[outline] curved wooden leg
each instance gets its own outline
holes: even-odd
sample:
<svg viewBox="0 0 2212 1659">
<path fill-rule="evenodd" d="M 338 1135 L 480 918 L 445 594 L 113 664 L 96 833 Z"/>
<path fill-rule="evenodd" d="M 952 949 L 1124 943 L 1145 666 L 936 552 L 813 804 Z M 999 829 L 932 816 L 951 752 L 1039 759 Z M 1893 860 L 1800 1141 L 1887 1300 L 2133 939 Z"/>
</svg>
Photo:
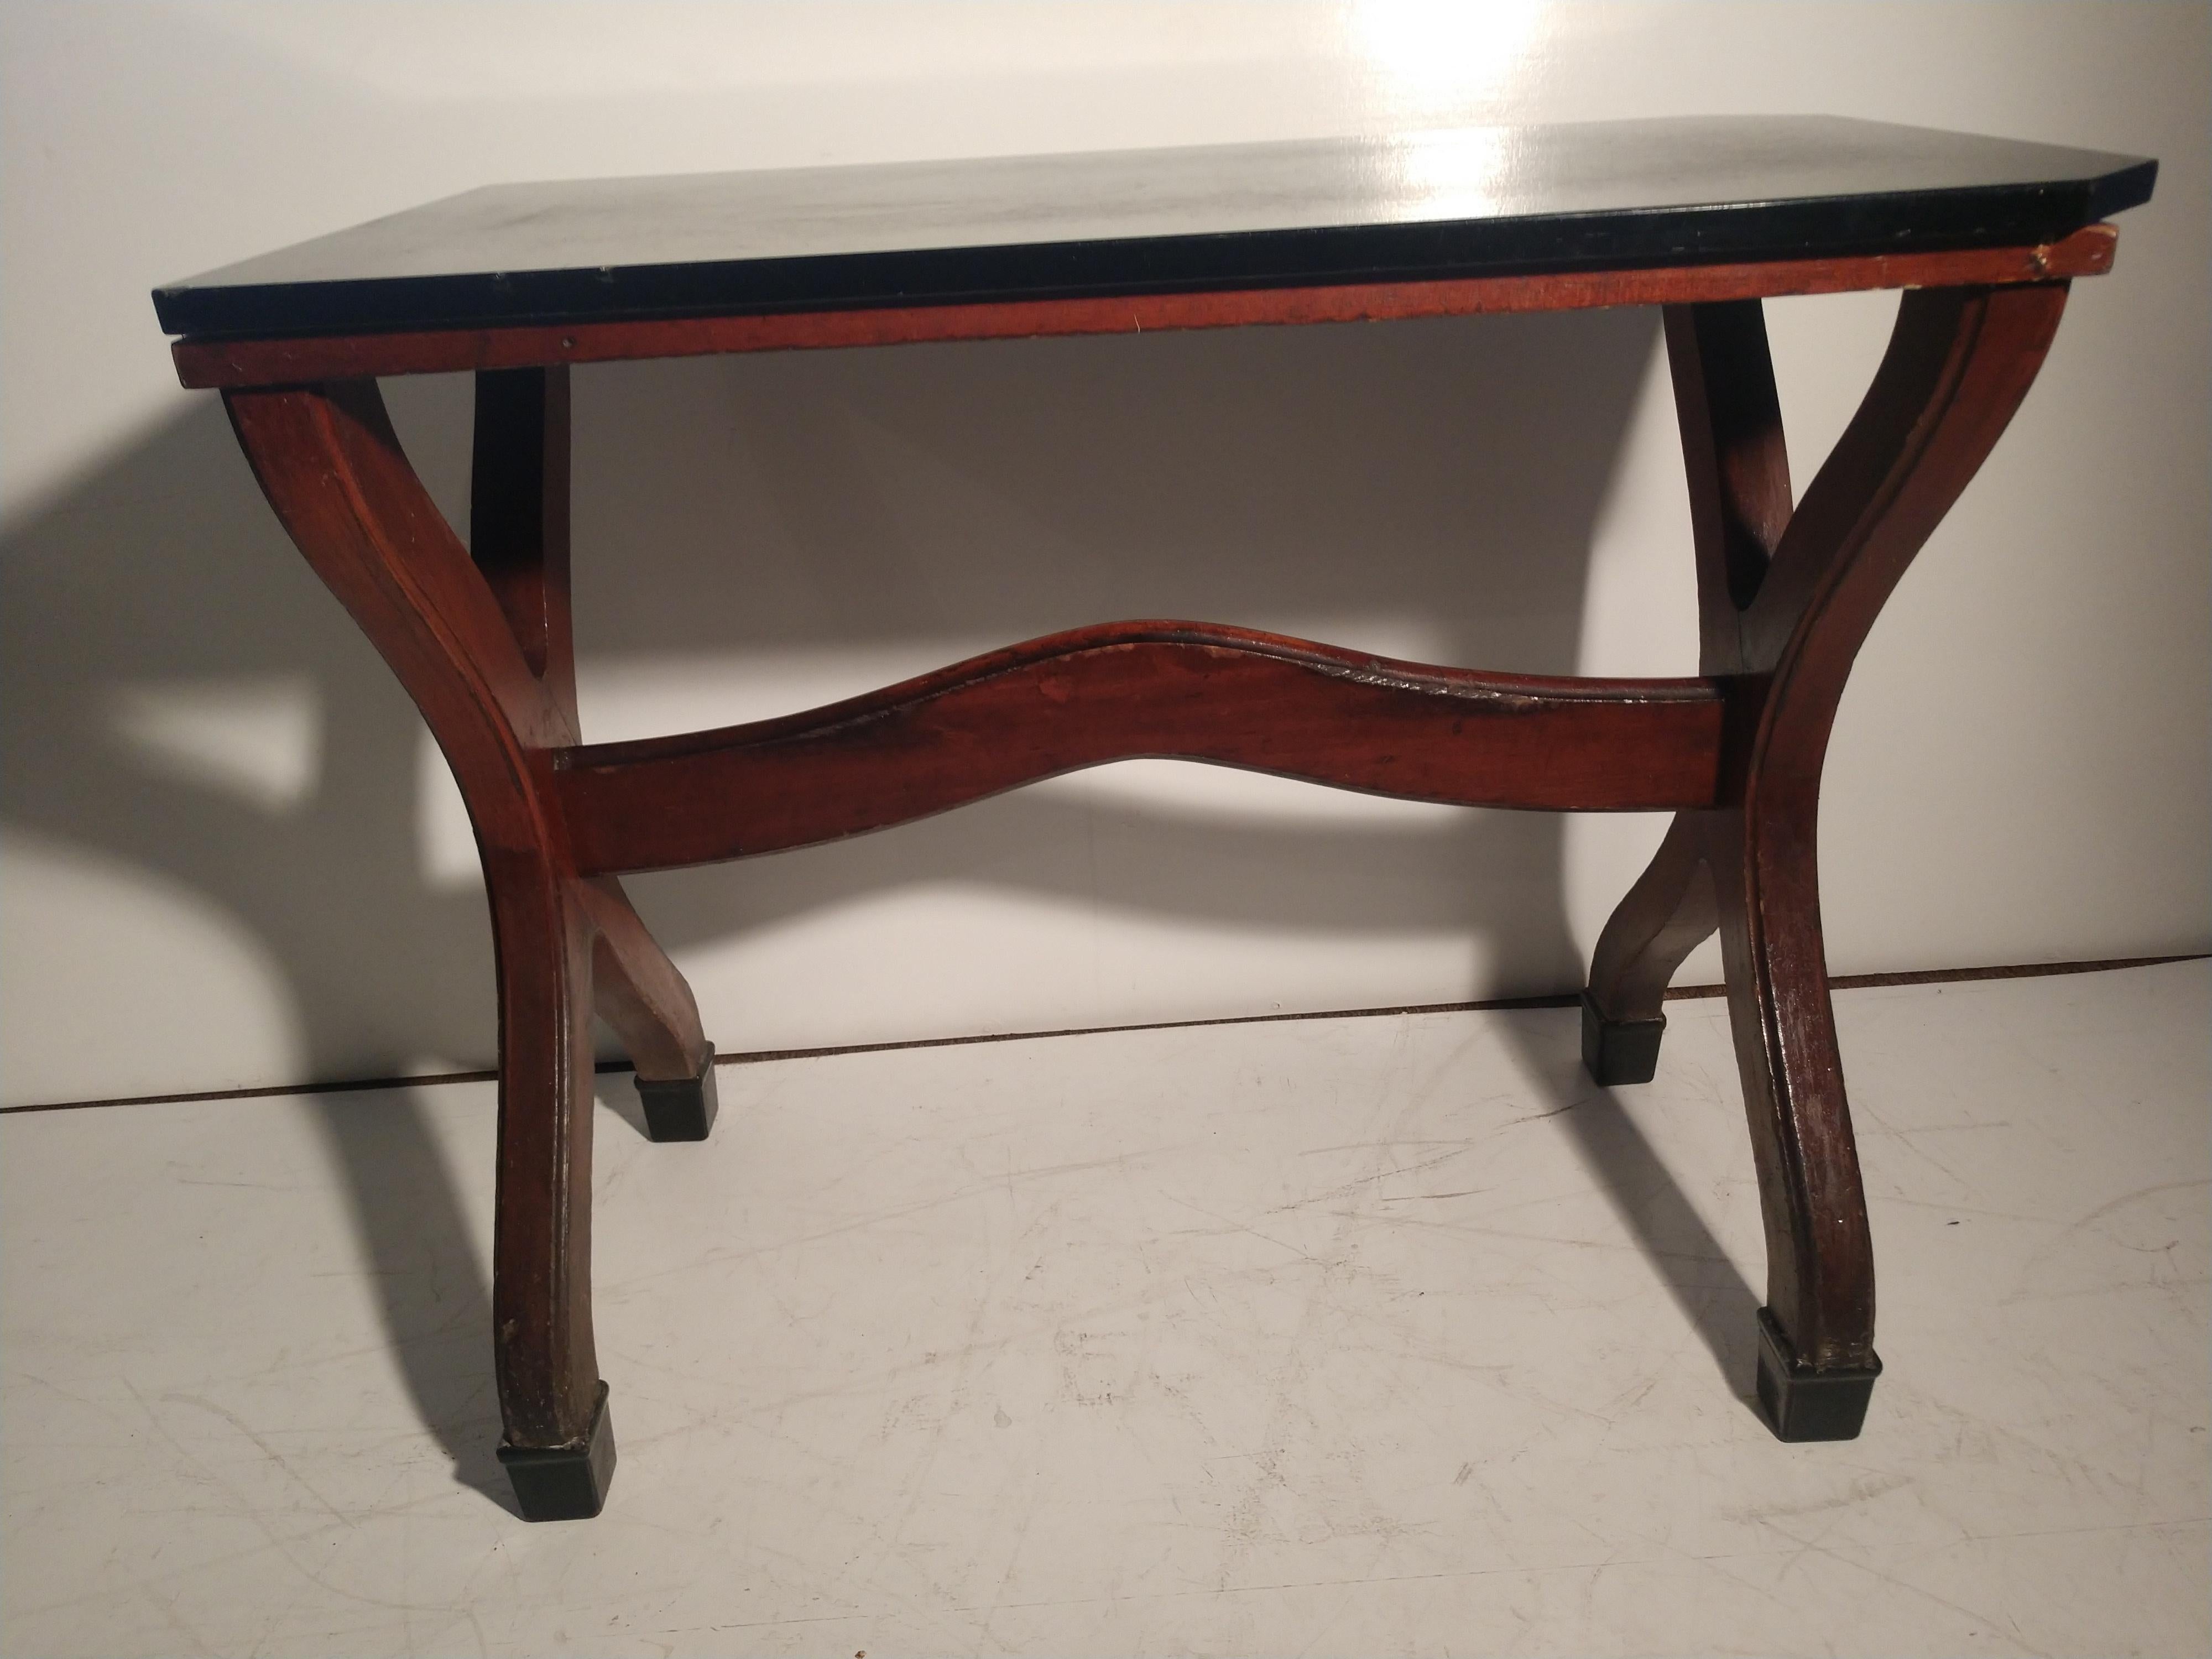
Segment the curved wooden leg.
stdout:
<svg viewBox="0 0 2212 1659">
<path fill-rule="evenodd" d="M 614 1469 L 615 1450 L 605 1384 L 599 1379 L 591 1310 L 590 1212 L 594 1058 L 590 1030 L 594 929 L 581 898 L 583 884 L 539 860 L 487 858 L 500 993 L 501 1054 L 498 1198 L 495 1225 L 494 1315 L 497 1377 L 506 1432 L 500 1452 L 526 1520 L 586 1519 L 599 1512 Z"/>
<path fill-rule="evenodd" d="M 400 450 L 373 382 L 353 382 L 228 393 L 234 427 L 273 507 L 301 551 L 379 649 L 416 702 L 451 765 L 477 830 L 489 896 L 501 980 L 500 1149 L 495 1241 L 495 1364 L 506 1431 L 501 1452 L 527 1519 L 572 1518 L 598 1512 L 613 1467 L 613 1443 L 592 1341 L 589 1272 L 592 923 L 550 785 L 552 750 L 574 741 L 572 713 L 526 653 L 500 599 L 427 495 Z"/>
<path fill-rule="evenodd" d="M 1874 1349 L 1875 1286 L 1870 1237 L 1826 981 L 1819 904 L 1816 838 L 1820 778 L 1832 720 L 1853 659 L 1897 580 L 1993 447 L 2034 378 L 2057 323 L 2067 290 L 2063 283 L 2000 289 L 1916 290 L 1905 295 L 1889 349 L 1863 405 L 1791 518 L 1755 596 L 1741 611 L 1741 747 L 1736 805 L 1716 813 L 1706 853 L 1714 877 L 1735 1037 L 1758 1171 L 1768 1255 L 1767 1306 L 1762 1310 L 1758 1398 L 1773 1430 L 1784 1440 L 1847 1439 L 1858 1432 L 1880 1364 Z"/>
<path fill-rule="evenodd" d="M 527 665 L 573 728 L 578 728 L 569 590 L 570 535 L 569 387 L 566 367 L 478 372 L 476 380 L 471 513 L 471 556 L 496 600 Z M 616 879 L 601 877 L 579 895 L 598 933 L 592 952 L 597 1012 L 614 1028 L 631 1057 L 650 1139 L 658 1141 L 704 1139 L 716 1114 L 712 1046 L 706 1042 L 689 987 L 639 920 Z"/>
<path fill-rule="evenodd" d="M 1741 671 L 1740 615 L 1757 593 L 1792 512 L 1787 454 L 1761 306 L 1756 300 L 1666 307 L 1665 331 L 1691 505 L 1700 623 L 1700 672 L 1712 677 Z M 1662 995 L 1675 970 L 1717 925 L 1707 851 L 1711 814 L 1680 813 L 1650 865 L 1611 917 L 1598 942 L 1583 1002 L 1583 1056 L 1593 1079 L 1603 1085 L 1644 1083 L 1654 1077 L 1664 1026 Z"/>
<path fill-rule="evenodd" d="M 1666 330 L 1689 483 L 1698 565 L 1702 670 L 1730 685 L 1726 805 L 1678 817 L 1659 853 L 1601 936 L 1583 1006 L 1585 1062 L 1601 1084 L 1646 1080 L 1656 1066 L 1665 983 L 1691 949 L 1718 926 L 1769 1256 L 1767 1306 L 1761 1310 L 1758 1399 L 1775 1432 L 1786 1440 L 1850 1438 L 1859 1431 L 1880 1364 L 1873 1347 L 1875 1297 L 1871 1243 L 1830 1004 L 1819 911 L 1816 839 L 1820 778 L 1835 711 L 1855 656 L 1896 581 L 1993 447 L 2035 376 L 2064 306 L 2063 283 L 1992 289 L 1911 290 L 1904 296 L 1889 349 L 1861 409 L 1795 511 L 1765 332 L 1757 302 L 1669 307 Z"/>
<path fill-rule="evenodd" d="M 1716 886 L 1731 1024 L 1758 1176 L 1767 1259 L 1766 1305 L 1760 1310 L 1757 1394 L 1762 1413 L 1780 1439 L 1796 1441 L 1852 1438 L 1858 1433 L 1881 1364 L 1873 1349 L 1874 1284 L 1871 1237 L 1832 1019 L 1820 922 L 1814 835 L 1816 791 L 1790 799 L 1763 799 L 1755 816 L 1731 817 L 1715 831 Z"/>
<path fill-rule="evenodd" d="M 657 1142 L 706 1139 L 719 1109 L 714 1078 L 714 1049 L 704 1035 L 694 998 L 687 984 L 637 917 L 616 878 L 603 876 L 588 879 L 579 890 L 595 929 L 593 963 L 597 1010 L 619 1034 L 632 1059 L 650 1139 Z"/>
<path fill-rule="evenodd" d="M 1681 963 L 1716 927 L 1712 882 L 1706 858 L 1707 814 L 1678 814 L 1649 866 L 1611 916 L 1598 941 L 1582 1004 L 1583 1062 L 1594 1080 L 1607 1086 L 1648 1082 L 1654 1077 L 1664 1026 L 1663 993 Z"/>
</svg>

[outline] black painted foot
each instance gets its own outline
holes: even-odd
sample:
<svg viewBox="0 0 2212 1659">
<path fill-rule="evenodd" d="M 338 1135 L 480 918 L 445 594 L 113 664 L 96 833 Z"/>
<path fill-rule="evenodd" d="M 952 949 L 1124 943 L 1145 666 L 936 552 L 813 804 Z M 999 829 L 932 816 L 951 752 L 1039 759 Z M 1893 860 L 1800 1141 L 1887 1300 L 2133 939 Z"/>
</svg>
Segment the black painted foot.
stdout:
<svg viewBox="0 0 2212 1659">
<path fill-rule="evenodd" d="M 1771 1311 L 1762 1307 L 1759 1313 L 1758 1399 L 1760 1413 L 1778 1437 L 1785 1442 L 1840 1441 L 1856 1438 L 1859 1435 L 1875 1382 L 1882 1368 L 1878 1357 L 1871 1355 L 1866 1368 L 1816 1370 L 1796 1361 L 1787 1338 Z"/>
<path fill-rule="evenodd" d="M 1655 1077 L 1660 1045 L 1667 1022 L 1663 1015 L 1647 1020 L 1615 1021 L 1603 1016 L 1587 989 L 1581 997 L 1583 1063 L 1594 1080 L 1602 1085 L 1647 1083 Z"/>
<path fill-rule="evenodd" d="M 710 1043 L 697 1078 L 655 1082 L 638 1077 L 636 1085 L 643 1109 L 648 1138 L 654 1142 L 706 1140 L 716 1116 L 718 1105 L 714 1072 L 714 1050 Z"/>
<path fill-rule="evenodd" d="M 532 1522 L 592 1518 L 600 1513 L 616 1464 L 616 1449 L 608 1408 L 608 1387 L 600 1382 L 590 1429 L 582 1445 L 552 1449 L 517 1448 L 501 1444 L 496 1455 L 508 1473 L 523 1519 Z"/>
</svg>

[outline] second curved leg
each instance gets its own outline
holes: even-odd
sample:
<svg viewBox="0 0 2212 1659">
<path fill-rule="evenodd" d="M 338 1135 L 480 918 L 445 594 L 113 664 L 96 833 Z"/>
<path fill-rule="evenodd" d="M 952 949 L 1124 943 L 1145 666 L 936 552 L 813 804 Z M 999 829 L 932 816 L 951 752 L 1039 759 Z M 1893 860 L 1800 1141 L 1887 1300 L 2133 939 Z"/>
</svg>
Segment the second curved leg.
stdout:
<svg viewBox="0 0 2212 1659">
<path fill-rule="evenodd" d="M 470 550 L 546 702 L 565 719 L 571 743 L 579 732 L 570 606 L 570 436 L 568 374 L 565 367 L 480 371 L 476 377 Z M 657 1141 L 704 1139 L 716 1115 L 712 1046 L 706 1042 L 690 988 L 638 918 L 617 880 L 602 877 L 578 893 L 597 935 L 592 950 L 596 1010 L 613 1027 L 632 1060 L 650 1138 Z"/>
<path fill-rule="evenodd" d="M 1678 813 L 1650 865 L 1613 914 L 1598 941 L 1582 1004 L 1583 1062 L 1594 1080 L 1606 1086 L 1650 1082 L 1655 1075 L 1665 1020 L 1662 1001 L 1667 987 L 1687 955 L 1713 933 L 1717 925 L 1712 881 L 1707 860 L 1708 813 Z"/>
<path fill-rule="evenodd" d="M 1740 619 L 1760 586 L 1792 512 L 1790 471 L 1762 307 L 1756 300 L 1667 307 L 1664 330 L 1689 494 L 1700 629 L 1700 672 L 1714 676 L 1737 674 L 1742 668 Z M 1606 1085 L 1648 1082 L 1654 1077 L 1663 1030 L 1662 995 L 1675 970 L 1717 926 L 1708 847 L 1714 814 L 1686 811 L 1677 816 L 1649 867 L 1611 917 L 1596 946 L 1583 1005 L 1583 1056 L 1592 1079 Z"/>
<path fill-rule="evenodd" d="M 579 896 L 593 925 L 593 979 L 597 1012 L 615 1029 L 632 1060 L 649 1138 L 657 1142 L 704 1140 L 718 1114 L 714 1046 L 705 1037 L 695 999 L 684 980 L 646 929 L 615 877 L 598 877 L 581 884 Z"/>
</svg>

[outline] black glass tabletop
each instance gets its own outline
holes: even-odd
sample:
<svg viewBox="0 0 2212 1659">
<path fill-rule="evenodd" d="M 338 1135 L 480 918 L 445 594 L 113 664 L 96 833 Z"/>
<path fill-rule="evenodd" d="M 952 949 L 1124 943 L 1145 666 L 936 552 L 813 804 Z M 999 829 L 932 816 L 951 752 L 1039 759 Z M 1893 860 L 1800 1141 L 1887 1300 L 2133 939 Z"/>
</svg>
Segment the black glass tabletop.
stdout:
<svg viewBox="0 0 2212 1659">
<path fill-rule="evenodd" d="M 1435 278 L 2043 244 L 2149 198 L 2157 163 L 2142 158 L 1830 117 L 1732 117 L 1468 129 L 1183 148 L 490 185 L 293 246 L 155 290 L 157 314 L 168 332 L 203 336 L 349 332 Z"/>
</svg>

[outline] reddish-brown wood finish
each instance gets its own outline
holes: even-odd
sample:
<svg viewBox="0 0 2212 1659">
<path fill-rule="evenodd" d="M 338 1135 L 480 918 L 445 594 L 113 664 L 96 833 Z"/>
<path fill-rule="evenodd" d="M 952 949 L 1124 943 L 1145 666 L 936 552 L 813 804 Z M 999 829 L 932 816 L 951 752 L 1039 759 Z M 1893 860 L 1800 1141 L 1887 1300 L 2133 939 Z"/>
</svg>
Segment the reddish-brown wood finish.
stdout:
<svg viewBox="0 0 2212 1659">
<path fill-rule="evenodd" d="M 1668 977 L 1700 939 L 1718 927 L 1766 1231 L 1769 1306 L 1800 1364 L 1814 1370 L 1858 1371 L 1872 1364 L 1875 1304 L 1872 1249 L 1828 991 L 1818 896 L 1816 837 L 1819 787 L 1828 735 L 1852 661 L 1893 586 L 1997 441 L 2035 376 L 2064 307 L 2066 283 L 1908 292 L 1886 357 L 1860 410 L 1794 513 L 1764 336 L 1740 314 L 1670 312 L 1668 331 L 1696 526 L 1705 670 L 1729 684 L 1731 705 L 1722 805 L 1678 817 L 1652 865 L 1607 926 L 1594 958 L 1590 998 L 1613 1020 L 1653 1018 Z"/>
<path fill-rule="evenodd" d="M 1510 276 L 726 316 L 304 337 L 179 339 L 172 348 L 181 382 L 188 387 L 225 387 L 634 359 L 994 338 L 1144 332 L 1232 326 L 1388 320 L 1462 314 L 1695 303 L 1887 289 L 2030 283 L 2100 273 L 2110 268 L 2117 234 L 2100 223 L 2045 246 Z"/>
<path fill-rule="evenodd" d="M 1704 680 L 1599 681 L 1492 675 L 1396 662 L 1250 631 L 1188 623 L 1146 622 L 1097 626 L 1013 647 L 892 688 L 805 714 L 676 738 L 576 748 L 556 757 L 556 783 L 580 868 L 586 872 L 669 868 L 797 848 L 907 822 L 1052 775 L 1121 759 L 1153 757 L 1204 761 L 1394 797 L 1463 805 L 1620 811 L 1711 804 L 1718 782 L 1721 691 Z"/>
</svg>

